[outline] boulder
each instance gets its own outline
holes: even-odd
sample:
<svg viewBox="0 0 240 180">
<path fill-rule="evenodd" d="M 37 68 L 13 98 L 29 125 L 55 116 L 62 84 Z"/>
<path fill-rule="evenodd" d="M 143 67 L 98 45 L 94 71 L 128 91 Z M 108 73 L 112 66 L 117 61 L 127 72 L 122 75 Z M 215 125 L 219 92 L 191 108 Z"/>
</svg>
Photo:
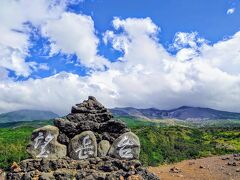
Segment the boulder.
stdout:
<svg viewBox="0 0 240 180">
<path fill-rule="evenodd" d="M 41 128 L 39 128 L 33 131 L 31 141 L 29 145 L 27 147 L 27 151 L 32 157 L 33 158 L 61 158 L 66 157 L 67 151 L 67 147 L 64 145 L 59 143 L 57 140 L 59 133 L 59 131 L 57 127 L 48 125 Z"/>
<path fill-rule="evenodd" d="M 113 143 L 109 151 L 109 155 L 116 158 L 123 159 L 137 159 L 139 158 L 140 150 L 140 143 L 139 139 L 135 134 L 131 132 L 126 132 L 128 133 L 125 133 L 116 139 Z"/>
<path fill-rule="evenodd" d="M 105 140 L 103 140 L 99 142 L 98 147 L 98 157 L 101 157 L 106 156 L 110 148 L 110 144 L 109 141 Z"/>
<path fill-rule="evenodd" d="M 98 156 L 97 155 L 97 145 L 96 138 L 93 132 L 91 131 L 85 131 L 71 139 L 69 144 L 68 151 L 69 157 L 73 159 L 80 160 L 89 158 Z"/>
</svg>

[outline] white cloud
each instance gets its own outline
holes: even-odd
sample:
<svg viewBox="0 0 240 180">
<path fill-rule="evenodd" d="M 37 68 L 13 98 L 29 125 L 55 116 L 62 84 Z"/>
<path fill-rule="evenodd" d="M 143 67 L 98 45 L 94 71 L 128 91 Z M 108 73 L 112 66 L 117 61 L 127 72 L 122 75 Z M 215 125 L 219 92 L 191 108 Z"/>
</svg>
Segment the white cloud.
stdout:
<svg viewBox="0 0 240 180">
<path fill-rule="evenodd" d="M 99 41 L 95 34 L 94 23 L 91 17 L 89 16 L 67 12 L 64 12 L 59 19 L 51 20 L 47 22 L 43 29 L 43 34 L 50 38 L 51 44 L 51 55 L 61 52 L 67 54 L 75 54 L 78 56 L 80 63 L 88 67 L 95 69 L 104 69 L 104 66 L 108 66 L 108 61 L 103 57 L 98 55 L 97 49 Z"/>
<path fill-rule="evenodd" d="M 109 64 L 109 69 L 105 71 L 94 71 L 88 76 L 82 77 L 78 75 L 69 73 L 62 73 L 46 78 L 34 80 L 30 79 L 25 81 L 17 82 L 10 80 L 2 80 L 0 84 L 0 112 L 16 109 L 28 108 L 52 110 L 60 114 L 69 113 L 71 105 L 86 99 L 88 95 L 94 95 L 102 102 L 109 107 L 122 106 L 147 107 L 156 107 L 162 109 L 174 108 L 183 105 L 210 107 L 220 109 L 234 111 L 239 111 L 240 107 L 240 56 L 240 34 L 239 32 L 225 40 L 216 43 L 212 45 L 208 44 L 205 40 L 198 38 L 196 33 L 176 33 L 176 39 L 178 51 L 176 55 L 172 55 L 162 46 L 157 37 L 159 29 L 149 18 L 143 19 L 130 18 L 124 19 L 114 18 L 113 23 L 115 30 L 105 32 L 104 37 L 105 43 L 110 43 L 115 50 L 122 51 L 123 55 L 118 62 Z M 49 35 L 53 41 L 57 42 L 58 49 L 67 53 L 77 52 L 77 48 L 69 42 L 67 47 L 64 40 L 57 37 L 55 33 Z M 91 57 L 98 56 L 96 49 L 98 40 L 94 40 L 94 29 L 90 28 L 91 34 L 91 45 L 95 48 L 88 48 L 93 52 L 80 52 L 82 57 Z M 79 18 L 87 23 L 92 21 L 89 17 L 78 15 L 69 15 L 76 24 L 69 24 L 69 26 L 80 28 Z M 71 38 L 75 37 L 78 43 L 80 38 L 76 35 L 78 31 Z M 55 21 L 57 22 L 63 20 L 63 17 Z M 87 65 L 92 63 L 84 61 Z"/>
<path fill-rule="evenodd" d="M 229 15 L 234 13 L 235 12 L 235 8 L 231 8 L 227 10 L 227 14 Z"/>
<path fill-rule="evenodd" d="M 186 47 L 190 47 L 191 48 L 196 49 L 200 46 L 201 46 L 206 43 L 208 42 L 205 39 L 198 37 L 198 33 L 197 32 L 187 33 L 183 32 L 179 32 L 177 33 L 176 34 L 174 40 L 173 47 L 177 49 L 181 49 Z"/>
<path fill-rule="evenodd" d="M 38 68 L 42 70 L 49 70 L 51 68 L 45 63 L 41 63 L 43 64 L 39 64 Z"/>
<path fill-rule="evenodd" d="M 25 60 L 29 53 L 28 50 L 32 43 L 29 40 L 29 35 L 31 28 L 25 23 L 31 23 L 33 26 L 38 27 L 47 20 L 58 17 L 64 10 L 67 4 L 65 0 L 60 1 L 56 0 L 52 1 L 46 0 L 2 0 L 0 3 L 0 35 L 1 33 L 0 42 L 0 67 L 2 67 L 15 72 L 17 76 L 21 76 L 28 77 L 34 69 L 33 64 L 36 64 L 36 62 L 27 62 Z"/>
<path fill-rule="evenodd" d="M 4 80 L 8 79 L 8 71 L 5 69 L 0 67 L 0 80 Z"/>
<path fill-rule="evenodd" d="M 125 30 L 121 33 L 107 32 L 103 40 L 110 42 L 116 50 L 120 50 L 124 52 L 124 56 L 120 58 L 125 61 L 117 63 L 111 67 L 119 73 L 111 80 L 115 83 L 117 95 L 118 105 L 127 106 L 142 106 L 149 107 L 170 108 L 185 105 L 211 107 L 219 109 L 225 109 L 235 111 L 239 111 L 240 91 L 240 63 L 239 59 L 240 52 L 239 33 L 238 33 L 226 40 L 210 45 L 203 38 L 199 38 L 196 33 L 177 33 L 174 44 L 179 50 L 175 57 L 168 53 L 164 47 L 160 44 L 155 36 L 158 28 L 148 28 L 155 27 L 152 21 L 140 19 L 129 19 L 125 20 L 115 19 L 113 23 L 120 25 L 114 27 L 117 29 L 121 28 Z M 139 30 L 139 27 L 144 28 Z"/>
<path fill-rule="evenodd" d="M 202 61 L 204 61 L 212 66 L 212 67 L 217 68 L 223 72 L 234 75 L 239 75 L 240 73 L 240 32 L 237 32 L 237 33 L 228 39 L 226 40 L 221 41 L 212 45 L 213 46 L 207 45 L 202 46 L 201 50 L 200 50 L 202 55 L 201 56 Z"/>
<path fill-rule="evenodd" d="M 93 94 L 99 98 L 103 103 L 109 104 L 109 99 L 105 99 L 106 95 L 112 94 L 112 90 L 109 90 L 108 85 L 106 86 L 96 77 L 95 78 L 81 77 L 77 76 L 79 75 L 68 73 L 63 72 L 47 78 L 39 79 L 30 79 L 26 81 L 14 82 L 10 80 L 5 80 L 0 83 L 0 112 L 10 111 L 17 109 L 41 109 L 54 111 L 62 115 L 70 111 L 72 105 L 76 103 L 84 100 L 89 94 Z"/>
</svg>

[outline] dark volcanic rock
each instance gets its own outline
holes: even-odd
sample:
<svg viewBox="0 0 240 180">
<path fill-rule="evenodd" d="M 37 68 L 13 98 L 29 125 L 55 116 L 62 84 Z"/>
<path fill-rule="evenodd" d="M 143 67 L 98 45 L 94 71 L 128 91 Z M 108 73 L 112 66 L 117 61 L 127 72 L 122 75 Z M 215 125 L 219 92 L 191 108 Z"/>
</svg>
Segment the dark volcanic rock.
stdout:
<svg viewBox="0 0 240 180">
<path fill-rule="evenodd" d="M 143 168 L 138 160 L 124 160 L 116 159 L 108 157 L 101 158 L 97 157 L 96 158 L 92 158 L 84 160 L 74 160 L 69 158 L 59 159 L 47 159 L 43 160 L 37 159 L 30 159 L 22 161 L 19 165 L 21 170 L 20 172 L 11 172 L 7 174 L 7 179 L 33 179 L 33 177 L 41 179 L 46 179 L 47 177 L 57 179 L 83 179 L 100 180 L 98 179 L 106 180 L 110 180 L 114 179 L 115 180 L 120 179 L 121 175 L 125 179 L 127 179 L 133 175 L 137 175 L 145 180 L 159 180 L 159 178 L 153 174 L 148 172 L 145 168 Z"/>
<path fill-rule="evenodd" d="M 104 122 L 109 120 L 113 117 L 109 110 L 102 105 L 102 104 L 97 101 L 95 97 L 89 96 L 88 100 L 82 101 L 84 102 L 80 104 L 76 104 L 76 105 L 72 107 L 71 114 L 70 113 L 67 117 L 68 119 L 76 122 L 77 121 L 88 120 L 98 122 Z"/>
<path fill-rule="evenodd" d="M 32 135 L 32 141 L 28 149 L 29 153 L 36 159 L 29 159 L 21 161 L 19 165 L 15 164 L 11 170 L 7 175 L 7 179 L 34 179 L 45 180 L 56 179 L 60 180 L 73 179 L 96 180 L 131 180 L 138 179 L 155 180 L 160 179 L 154 175 L 148 172 L 137 159 L 139 158 L 140 144 L 138 137 L 127 128 L 126 124 L 120 121 L 114 120 L 112 114 L 101 104 L 93 97 L 91 95 L 87 100 L 73 106 L 70 114 L 62 118 L 57 118 L 53 121 L 55 126 L 47 126 L 34 131 Z M 39 154 L 44 156 L 40 158 Z M 39 153 L 44 152 L 43 155 Z"/>
<path fill-rule="evenodd" d="M 94 131 L 98 143 L 102 140 L 107 140 L 111 143 L 122 134 L 131 131 L 127 127 L 125 123 L 112 119 L 112 115 L 110 111 L 109 111 L 93 97 L 90 95 L 89 99 L 80 104 L 78 104 L 72 108 L 72 112 L 63 118 L 56 118 L 54 121 L 54 125 L 58 127 L 62 133 L 66 135 L 68 138 L 72 138 L 76 135 L 84 131 Z M 59 139 L 61 143 L 65 144 L 61 137 Z"/>
<path fill-rule="evenodd" d="M 77 124 L 73 122 L 71 122 L 66 119 L 60 118 L 58 118 L 54 120 L 54 125 L 59 128 L 61 132 L 66 134 L 69 137 L 71 137 L 75 136 L 78 132 L 77 127 L 76 129 Z"/>
</svg>

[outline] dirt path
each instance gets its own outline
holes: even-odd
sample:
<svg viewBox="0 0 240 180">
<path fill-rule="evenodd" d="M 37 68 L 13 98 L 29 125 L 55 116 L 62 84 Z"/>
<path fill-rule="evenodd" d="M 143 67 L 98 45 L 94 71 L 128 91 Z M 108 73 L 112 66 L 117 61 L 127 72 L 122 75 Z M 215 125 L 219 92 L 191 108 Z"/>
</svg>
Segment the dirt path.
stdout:
<svg viewBox="0 0 240 180">
<path fill-rule="evenodd" d="M 204 158 L 193 160 L 188 160 L 184 161 L 174 164 L 168 165 L 164 165 L 157 167 L 149 167 L 148 169 L 152 172 L 159 176 L 162 180 L 172 180 L 176 179 L 189 180 L 240 180 L 240 154 L 235 154 L 237 155 L 229 155 L 219 156 Z"/>
</svg>

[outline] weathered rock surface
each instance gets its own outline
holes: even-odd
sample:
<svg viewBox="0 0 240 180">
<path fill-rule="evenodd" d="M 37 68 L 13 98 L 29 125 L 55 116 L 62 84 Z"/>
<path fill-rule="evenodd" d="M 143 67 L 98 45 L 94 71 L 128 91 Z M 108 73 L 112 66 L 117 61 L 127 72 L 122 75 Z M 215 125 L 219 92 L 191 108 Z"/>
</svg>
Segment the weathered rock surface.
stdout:
<svg viewBox="0 0 240 180">
<path fill-rule="evenodd" d="M 101 158 L 97 157 L 83 160 L 74 160 L 69 158 L 59 159 L 30 159 L 22 161 L 19 165 L 21 170 L 20 172 L 14 172 L 8 173 L 7 178 L 12 180 L 27 179 L 33 179 L 34 177 L 41 180 L 54 179 L 66 180 L 67 179 L 79 179 L 100 180 L 98 179 L 105 180 L 119 180 L 121 176 L 122 178 L 127 179 L 130 177 L 135 177 L 132 175 L 137 175 L 141 178 L 145 180 L 156 180 L 160 179 L 153 174 L 148 172 L 145 168 L 142 167 L 141 163 L 137 160 L 121 160 L 108 157 Z"/>
<path fill-rule="evenodd" d="M 54 120 L 54 125 L 58 127 L 60 131 L 60 134 L 64 134 L 67 138 L 72 138 L 76 135 L 84 131 L 93 131 L 97 139 L 97 142 L 100 142 L 102 140 L 107 140 L 111 143 L 118 137 L 122 134 L 131 131 L 127 127 L 125 123 L 118 121 L 112 119 L 113 117 L 110 111 L 108 110 L 93 97 L 91 95 L 87 100 L 80 104 L 76 104 L 72 109 L 71 113 L 63 118 L 58 118 Z M 59 138 L 61 143 L 65 144 L 65 139 Z"/>
<path fill-rule="evenodd" d="M 159 178 L 145 170 L 138 160 L 140 151 L 140 143 L 138 137 L 127 128 L 126 124 L 120 121 L 114 120 L 112 114 L 91 95 L 87 100 L 72 107 L 71 113 L 64 117 L 54 119 L 54 126 L 46 126 L 38 129 L 33 132 L 31 142 L 27 148 L 27 150 L 33 158 L 22 161 L 19 165 L 15 164 L 11 170 L 7 175 L 7 179 L 31 179 L 48 180 L 53 179 L 64 180 L 68 179 L 101 180 L 126 180 L 145 179 L 154 180 Z"/>
<path fill-rule="evenodd" d="M 98 157 L 103 157 L 107 155 L 110 148 L 110 144 L 109 141 L 105 140 L 103 140 L 99 142 L 98 147 Z"/>
<path fill-rule="evenodd" d="M 139 158 L 140 150 L 140 143 L 139 139 L 134 133 L 130 132 L 126 133 L 125 133 L 115 140 L 112 145 L 110 149 L 109 154 L 114 157 L 121 159 L 137 159 Z"/>
<path fill-rule="evenodd" d="M 98 156 L 97 155 L 97 145 L 96 138 L 93 132 L 89 131 L 85 131 L 78 135 L 77 135 L 72 139 L 70 141 L 68 149 L 68 153 L 70 158 L 78 160 L 85 159 Z"/>
<path fill-rule="evenodd" d="M 61 144 L 57 141 L 57 138 L 59 134 L 59 131 L 57 127 L 48 125 L 41 128 L 37 129 L 33 131 L 31 141 L 29 145 L 27 147 L 27 152 L 34 158 L 61 158 L 66 157 L 67 151 L 67 149 L 65 145 Z"/>
<path fill-rule="evenodd" d="M 87 119 L 91 121 L 100 122 L 104 122 L 109 120 L 113 117 L 111 113 L 103 105 L 97 101 L 95 97 L 89 96 L 88 100 L 87 100 L 80 104 L 76 104 L 76 105 L 72 107 L 71 114 L 68 116 L 67 117 L 68 119 L 76 122 L 85 120 Z"/>
</svg>

